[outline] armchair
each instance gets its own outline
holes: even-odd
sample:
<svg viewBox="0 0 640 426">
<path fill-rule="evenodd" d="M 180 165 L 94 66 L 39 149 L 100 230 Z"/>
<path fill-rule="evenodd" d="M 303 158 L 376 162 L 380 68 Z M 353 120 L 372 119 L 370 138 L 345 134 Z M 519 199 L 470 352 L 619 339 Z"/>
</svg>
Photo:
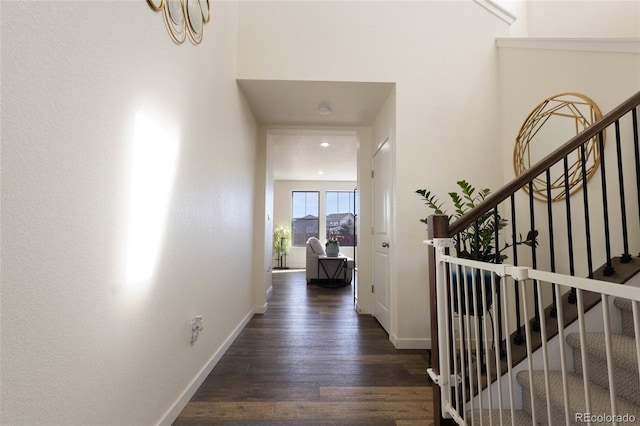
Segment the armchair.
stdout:
<svg viewBox="0 0 640 426">
<path fill-rule="evenodd" d="M 325 250 L 323 245 L 315 236 L 308 239 L 306 246 L 306 277 L 308 285 L 313 280 L 324 280 L 331 279 L 333 274 L 342 266 L 339 262 L 325 262 L 325 269 L 322 269 L 319 265 L 318 256 L 326 256 Z M 355 266 L 355 261 L 352 259 L 341 254 L 335 259 L 346 259 L 346 273 L 345 284 L 350 285 L 352 280 L 353 270 Z"/>
</svg>

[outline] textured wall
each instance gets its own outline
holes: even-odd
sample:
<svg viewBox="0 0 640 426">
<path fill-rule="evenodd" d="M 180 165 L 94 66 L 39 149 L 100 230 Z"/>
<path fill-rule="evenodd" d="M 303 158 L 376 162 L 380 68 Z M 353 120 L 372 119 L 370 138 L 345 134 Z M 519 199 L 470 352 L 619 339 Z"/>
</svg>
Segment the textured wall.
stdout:
<svg viewBox="0 0 640 426">
<path fill-rule="evenodd" d="M 2 2 L 2 291 L 1 295 L 2 331 L 2 424 L 150 424 L 159 422 L 232 333 L 252 311 L 251 267 L 252 260 L 255 141 L 255 123 L 235 83 L 236 3 L 213 3 L 213 19 L 204 28 L 204 42 L 199 46 L 173 44 L 165 30 L 162 16 L 152 11 L 145 1 Z M 204 314 L 204 330 L 195 346 L 190 346 L 188 322 L 195 314 Z"/>
</svg>

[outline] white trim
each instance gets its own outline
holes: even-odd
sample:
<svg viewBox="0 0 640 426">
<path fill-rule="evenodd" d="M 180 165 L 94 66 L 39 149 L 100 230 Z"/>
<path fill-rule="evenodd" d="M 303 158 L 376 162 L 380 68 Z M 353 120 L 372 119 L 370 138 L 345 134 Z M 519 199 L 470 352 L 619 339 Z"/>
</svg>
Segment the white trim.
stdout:
<svg viewBox="0 0 640 426">
<path fill-rule="evenodd" d="M 266 300 L 263 305 L 256 305 L 254 308 L 254 314 L 263 314 L 267 311 L 268 307 L 268 301 L 270 297 L 273 292 L 273 286 L 269 286 L 269 287 L 266 291 Z"/>
<path fill-rule="evenodd" d="M 517 18 L 517 17 L 512 14 L 508 11 L 500 6 L 495 2 L 491 0 L 473 0 L 478 4 L 502 20 L 509 25 L 513 24 Z"/>
<path fill-rule="evenodd" d="M 273 287 L 272 285 L 270 286 L 269 287 L 266 292 L 267 299 L 270 298 L 273 292 Z"/>
<path fill-rule="evenodd" d="M 261 306 L 256 306 L 254 309 L 254 313 L 257 314 L 263 314 L 267 311 L 268 307 L 268 303 L 266 302 Z"/>
<path fill-rule="evenodd" d="M 398 338 L 394 336 L 393 340 L 390 334 L 390 339 L 396 348 L 397 349 L 431 349 L 431 338 Z"/>
<path fill-rule="evenodd" d="M 219 361 L 253 316 L 255 312 L 252 310 L 246 315 L 240 323 L 228 337 L 194 378 L 184 391 L 164 414 L 158 424 L 162 426 L 170 426 L 175 420 Z"/>
<path fill-rule="evenodd" d="M 535 49 L 558 50 L 569 51 L 567 50 L 580 51 L 622 53 L 640 53 L 640 38 L 612 38 L 608 39 L 598 38 L 497 38 L 496 43 L 497 47 Z"/>
<path fill-rule="evenodd" d="M 371 315 L 371 312 L 366 310 L 363 305 L 362 306 L 359 302 L 356 295 L 356 299 L 355 308 L 358 314 L 367 314 Z"/>
<path fill-rule="evenodd" d="M 396 349 L 398 349 L 398 339 L 396 335 L 392 333 L 389 333 L 389 341 L 393 344 Z"/>
</svg>

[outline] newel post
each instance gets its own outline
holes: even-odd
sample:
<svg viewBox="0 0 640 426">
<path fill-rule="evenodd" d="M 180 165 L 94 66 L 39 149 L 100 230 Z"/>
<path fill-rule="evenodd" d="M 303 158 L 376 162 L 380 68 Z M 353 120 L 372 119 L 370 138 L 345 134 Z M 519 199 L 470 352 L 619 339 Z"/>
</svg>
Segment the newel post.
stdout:
<svg viewBox="0 0 640 426">
<path fill-rule="evenodd" d="M 431 368 L 439 375 L 438 319 L 437 312 L 436 279 L 436 264 L 435 260 L 436 254 L 435 249 L 432 245 L 428 245 L 428 267 L 429 271 L 428 276 L 429 283 L 430 305 L 431 337 Z M 431 240 L 435 238 L 449 238 L 449 220 L 447 215 L 432 215 L 428 217 L 428 239 Z M 440 387 L 434 384 L 433 389 L 434 421 L 435 426 L 456 424 L 453 420 L 442 418 L 441 396 Z"/>
</svg>

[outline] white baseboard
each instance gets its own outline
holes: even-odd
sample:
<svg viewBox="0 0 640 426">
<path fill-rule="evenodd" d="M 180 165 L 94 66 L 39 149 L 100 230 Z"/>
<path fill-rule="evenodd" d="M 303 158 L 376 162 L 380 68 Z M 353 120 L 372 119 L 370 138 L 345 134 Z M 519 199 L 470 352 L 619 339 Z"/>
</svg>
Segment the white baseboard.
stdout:
<svg viewBox="0 0 640 426">
<path fill-rule="evenodd" d="M 264 314 L 266 311 L 268 307 L 268 303 L 265 302 L 262 306 L 257 306 L 254 308 L 255 314 Z"/>
<path fill-rule="evenodd" d="M 254 313 L 257 314 L 263 314 L 267 311 L 268 307 L 268 302 L 266 302 L 261 306 L 255 306 L 254 309 Z M 270 300 L 269 299 L 273 291 L 273 287 L 271 285 L 266 292 L 266 300 Z"/>
<path fill-rule="evenodd" d="M 355 302 L 356 310 L 358 313 L 359 314 L 371 314 L 370 310 L 362 306 L 356 298 L 356 304 Z"/>
<path fill-rule="evenodd" d="M 180 396 L 165 413 L 158 424 L 160 426 L 170 426 L 175 420 L 213 369 L 253 316 L 255 312 L 252 310 L 245 316 L 241 322 L 227 338 L 191 382 Z"/>
<path fill-rule="evenodd" d="M 412 338 L 414 339 L 406 338 L 399 338 L 394 335 L 390 335 L 389 339 L 394 345 L 396 349 L 431 349 L 431 340 L 427 338 Z"/>
</svg>

